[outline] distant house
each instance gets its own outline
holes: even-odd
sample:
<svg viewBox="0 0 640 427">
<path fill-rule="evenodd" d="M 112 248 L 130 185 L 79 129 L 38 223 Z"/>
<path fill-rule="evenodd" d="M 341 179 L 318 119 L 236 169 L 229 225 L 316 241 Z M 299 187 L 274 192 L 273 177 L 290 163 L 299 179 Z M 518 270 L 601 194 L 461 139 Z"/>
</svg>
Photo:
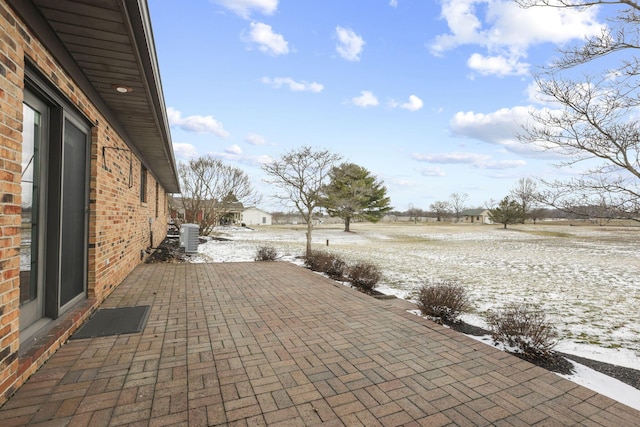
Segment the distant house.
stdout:
<svg viewBox="0 0 640 427">
<path fill-rule="evenodd" d="M 272 225 L 272 215 L 269 213 L 255 207 L 248 207 L 242 211 L 241 216 L 241 223 L 242 223 L 248 226 L 255 225 Z"/>
<path fill-rule="evenodd" d="M 461 213 L 462 217 L 462 221 L 460 222 L 466 223 L 491 224 L 492 222 L 489 216 L 489 209 L 477 208 L 479 209 L 472 209 L 466 210 Z"/>
<path fill-rule="evenodd" d="M 228 225 L 240 223 L 242 212 L 244 209 L 242 202 L 223 203 L 215 201 L 202 201 L 194 204 L 201 207 L 196 211 L 186 211 L 182 201 L 181 197 L 172 197 L 169 208 L 170 217 L 175 220 L 198 223 L 201 222 L 206 212 L 204 206 L 209 214 L 214 214 L 219 215 L 219 225 Z M 186 206 L 194 206 L 188 201 L 191 199 L 186 199 Z"/>
</svg>

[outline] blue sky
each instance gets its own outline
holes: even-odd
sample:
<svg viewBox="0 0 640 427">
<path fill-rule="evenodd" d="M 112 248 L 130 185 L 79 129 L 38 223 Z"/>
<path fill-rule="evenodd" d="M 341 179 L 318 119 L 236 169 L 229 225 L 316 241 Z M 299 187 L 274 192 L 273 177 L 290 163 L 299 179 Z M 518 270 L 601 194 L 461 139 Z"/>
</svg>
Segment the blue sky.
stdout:
<svg viewBox="0 0 640 427">
<path fill-rule="evenodd" d="M 548 178 L 577 172 L 552 167 L 559 158 L 518 142 L 517 134 L 534 109 L 556 108 L 537 99 L 532 73 L 557 55 L 557 48 L 579 42 L 586 36 L 600 31 L 605 21 L 595 8 L 580 12 L 548 8 L 520 9 L 510 0 L 149 0 L 155 42 L 177 161 L 210 153 L 245 171 L 263 198 L 262 209 L 281 210 L 270 197 L 272 189 L 263 182 L 262 163 L 303 145 L 330 150 L 369 170 L 386 184 L 393 207 L 403 211 L 411 205 L 426 210 L 433 201 L 449 200 L 451 193 L 468 193 L 470 207 L 483 206 L 487 201 L 503 198 L 521 177 Z"/>
</svg>

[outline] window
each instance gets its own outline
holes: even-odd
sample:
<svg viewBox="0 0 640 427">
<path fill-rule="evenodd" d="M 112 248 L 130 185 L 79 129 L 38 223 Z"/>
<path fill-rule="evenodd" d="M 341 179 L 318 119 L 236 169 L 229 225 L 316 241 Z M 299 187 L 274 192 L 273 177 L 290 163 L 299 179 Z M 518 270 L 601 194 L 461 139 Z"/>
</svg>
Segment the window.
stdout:
<svg viewBox="0 0 640 427">
<path fill-rule="evenodd" d="M 140 200 L 143 204 L 147 202 L 147 168 L 143 165 L 141 165 L 141 172 L 140 193 Z"/>
</svg>

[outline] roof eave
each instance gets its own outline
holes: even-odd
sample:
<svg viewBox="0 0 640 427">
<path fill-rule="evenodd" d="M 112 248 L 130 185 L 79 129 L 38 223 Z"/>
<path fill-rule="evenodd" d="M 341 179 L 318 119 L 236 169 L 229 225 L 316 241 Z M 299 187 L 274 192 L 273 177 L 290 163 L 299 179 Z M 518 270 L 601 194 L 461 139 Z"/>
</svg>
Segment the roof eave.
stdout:
<svg viewBox="0 0 640 427">
<path fill-rule="evenodd" d="M 174 155 L 153 37 L 149 12 L 146 0 L 103 0 L 121 13 L 123 22 L 127 28 L 128 43 L 136 58 L 136 63 L 131 62 L 137 69 L 146 91 L 146 102 L 153 119 L 155 130 L 159 140 L 146 138 L 146 144 L 140 144 L 138 140 L 131 137 L 130 132 L 139 133 L 144 131 L 125 124 L 127 118 L 122 116 L 117 100 L 106 100 L 100 93 L 100 88 L 94 85 L 81 65 L 74 59 L 71 48 L 64 43 L 63 38 L 47 20 L 41 8 L 54 4 L 59 7 L 66 0 L 7 0 L 7 2 L 73 80 L 142 162 L 168 193 L 180 193 L 180 187 Z M 161 144 L 163 153 L 159 156 L 150 149 L 155 144 Z M 125 115 L 137 115 L 139 111 L 126 110 Z"/>
</svg>

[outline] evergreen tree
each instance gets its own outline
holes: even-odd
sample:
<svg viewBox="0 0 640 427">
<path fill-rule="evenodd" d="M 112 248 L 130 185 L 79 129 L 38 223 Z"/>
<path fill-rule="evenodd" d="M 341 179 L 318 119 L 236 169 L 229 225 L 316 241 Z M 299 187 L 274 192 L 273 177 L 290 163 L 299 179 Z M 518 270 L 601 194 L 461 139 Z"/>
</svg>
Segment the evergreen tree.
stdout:
<svg viewBox="0 0 640 427">
<path fill-rule="evenodd" d="M 329 174 L 330 182 L 323 189 L 322 205 L 327 211 L 330 216 L 343 218 L 346 232 L 350 231 L 350 222 L 356 218 L 362 218 L 372 222 L 376 222 L 392 209 L 386 188 L 381 182 L 366 169 L 353 163 L 343 163 L 337 167 L 333 167 Z"/>
<path fill-rule="evenodd" d="M 522 223 L 526 215 L 520 203 L 515 200 L 511 199 L 507 196 L 498 204 L 498 206 L 489 210 L 489 217 L 492 222 L 503 224 L 506 230 L 508 224 Z"/>
</svg>

